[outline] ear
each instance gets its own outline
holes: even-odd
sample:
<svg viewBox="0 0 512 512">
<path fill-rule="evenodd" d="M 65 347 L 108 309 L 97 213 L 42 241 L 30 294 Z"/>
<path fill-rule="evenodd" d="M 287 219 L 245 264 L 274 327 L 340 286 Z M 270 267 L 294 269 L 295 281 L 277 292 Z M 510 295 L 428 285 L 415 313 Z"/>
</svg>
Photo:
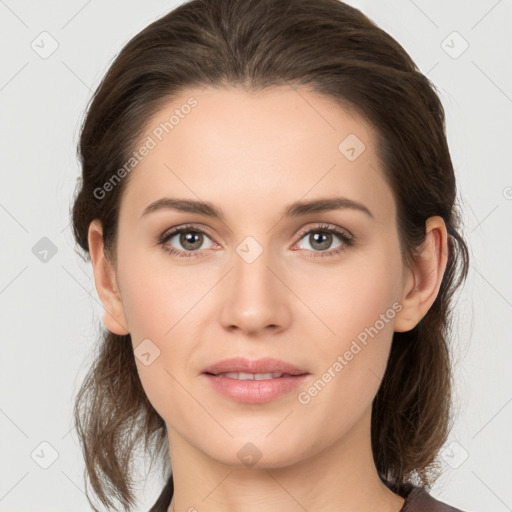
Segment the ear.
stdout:
<svg viewBox="0 0 512 512">
<path fill-rule="evenodd" d="M 104 325 L 110 332 L 120 335 L 125 335 L 129 333 L 120 294 L 117 285 L 117 281 L 113 264 L 105 255 L 102 224 L 98 218 L 89 223 L 88 238 L 89 251 L 93 268 L 95 283 L 97 291 L 104 308 L 103 321 Z"/>
<path fill-rule="evenodd" d="M 448 260 L 448 236 L 444 220 L 439 216 L 429 217 L 426 223 L 426 237 L 424 242 L 417 251 L 413 269 L 405 268 L 405 274 L 403 293 L 401 302 L 402 308 L 395 318 L 394 331 L 403 332 L 413 329 L 426 314 L 437 297 Z"/>
</svg>

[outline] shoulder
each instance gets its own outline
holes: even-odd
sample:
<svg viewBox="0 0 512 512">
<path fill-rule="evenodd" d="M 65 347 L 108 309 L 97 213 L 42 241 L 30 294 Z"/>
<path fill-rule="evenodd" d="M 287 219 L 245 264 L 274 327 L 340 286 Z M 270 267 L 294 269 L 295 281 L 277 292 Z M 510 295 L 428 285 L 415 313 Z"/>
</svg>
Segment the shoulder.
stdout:
<svg viewBox="0 0 512 512">
<path fill-rule="evenodd" d="M 453 507 L 432 497 L 425 489 L 411 485 L 407 488 L 407 492 L 405 496 L 406 499 L 400 512 L 463 512 L 462 510 Z"/>
</svg>

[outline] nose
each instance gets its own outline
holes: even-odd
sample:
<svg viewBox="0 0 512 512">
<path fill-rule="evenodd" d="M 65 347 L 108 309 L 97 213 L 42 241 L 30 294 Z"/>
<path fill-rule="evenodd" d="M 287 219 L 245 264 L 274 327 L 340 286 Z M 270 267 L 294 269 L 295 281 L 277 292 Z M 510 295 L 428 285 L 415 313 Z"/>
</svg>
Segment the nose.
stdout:
<svg viewBox="0 0 512 512">
<path fill-rule="evenodd" d="M 291 314 L 289 300 L 292 294 L 287 286 L 285 277 L 277 264 L 270 256 L 270 251 L 264 250 L 254 261 L 250 262 L 238 254 L 233 257 L 234 267 L 225 279 L 220 316 L 221 323 L 227 331 L 239 331 L 245 335 L 254 337 L 266 333 L 277 333 L 287 328 L 291 319 Z"/>
</svg>

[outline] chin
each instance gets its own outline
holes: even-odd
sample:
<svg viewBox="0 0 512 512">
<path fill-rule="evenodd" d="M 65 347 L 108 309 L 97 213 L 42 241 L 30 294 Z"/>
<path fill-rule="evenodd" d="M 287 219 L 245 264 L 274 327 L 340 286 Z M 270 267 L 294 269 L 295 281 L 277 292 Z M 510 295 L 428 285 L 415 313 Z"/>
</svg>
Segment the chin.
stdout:
<svg viewBox="0 0 512 512">
<path fill-rule="evenodd" d="M 228 443 L 224 442 L 218 444 L 218 450 L 212 450 L 211 444 L 208 448 L 207 454 L 212 458 L 223 464 L 244 468 L 262 469 L 283 468 L 294 464 L 306 458 L 304 439 L 295 441 L 288 438 L 289 442 L 287 444 L 284 437 L 277 436 L 273 439 L 263 437 L 257 438 L 246 435 L 232 439 Z"/>
</svg>

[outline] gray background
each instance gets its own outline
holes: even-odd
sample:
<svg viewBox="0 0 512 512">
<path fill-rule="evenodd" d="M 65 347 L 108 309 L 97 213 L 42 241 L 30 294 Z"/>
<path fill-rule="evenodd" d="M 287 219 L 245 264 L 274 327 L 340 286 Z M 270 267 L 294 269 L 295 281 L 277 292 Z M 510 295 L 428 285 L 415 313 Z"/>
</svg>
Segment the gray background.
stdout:
<svg viewBox="0 0 512 512">
<path fill-rule="evenodd" d="M 102 312 L 89 265 L 77 258 L 69 223 L 69 208 L 79 171 L 76 155 L 78 129 L 89 98 L 117 52 L 134 34 L 179 3 L 159 0 L 113 2 L 0 0 L 0 146 L 1 152 L 0 223 L 2 232 L 0 278 L 1 336 L 0 379 L 0 511 L 85 511 L 90 509 L 84 495 L 83 460 L 72 425 L 71 412 L 75 394 L 87 368 Z M 399 0 L 354 0 L 348 3 L 359 8 L 400 42 L 440 90 L 447 117 L 447 129 L 463 210 L 466 236 L 470 247 L 472 262 L 466 287 L 458 294 L 458 311 L 453 349 L 457 364 L 455 393 L 458 409 L 455 424 L 442 456 L 444 472 L 432 491 L 434 496 L 467 511 L 503 512 L 512 509 L 512 444 L 510 434 L 512 419 L 511 335 L 508 321 L 512 315 L 511 243 L 512 209 L 511 135 L 512 107 L 512 2 L 508 0 L 453 1 Z M 156 472 L 143 490 L 140 511 L 148 510 L 163 485 Z"/>
</svg>

